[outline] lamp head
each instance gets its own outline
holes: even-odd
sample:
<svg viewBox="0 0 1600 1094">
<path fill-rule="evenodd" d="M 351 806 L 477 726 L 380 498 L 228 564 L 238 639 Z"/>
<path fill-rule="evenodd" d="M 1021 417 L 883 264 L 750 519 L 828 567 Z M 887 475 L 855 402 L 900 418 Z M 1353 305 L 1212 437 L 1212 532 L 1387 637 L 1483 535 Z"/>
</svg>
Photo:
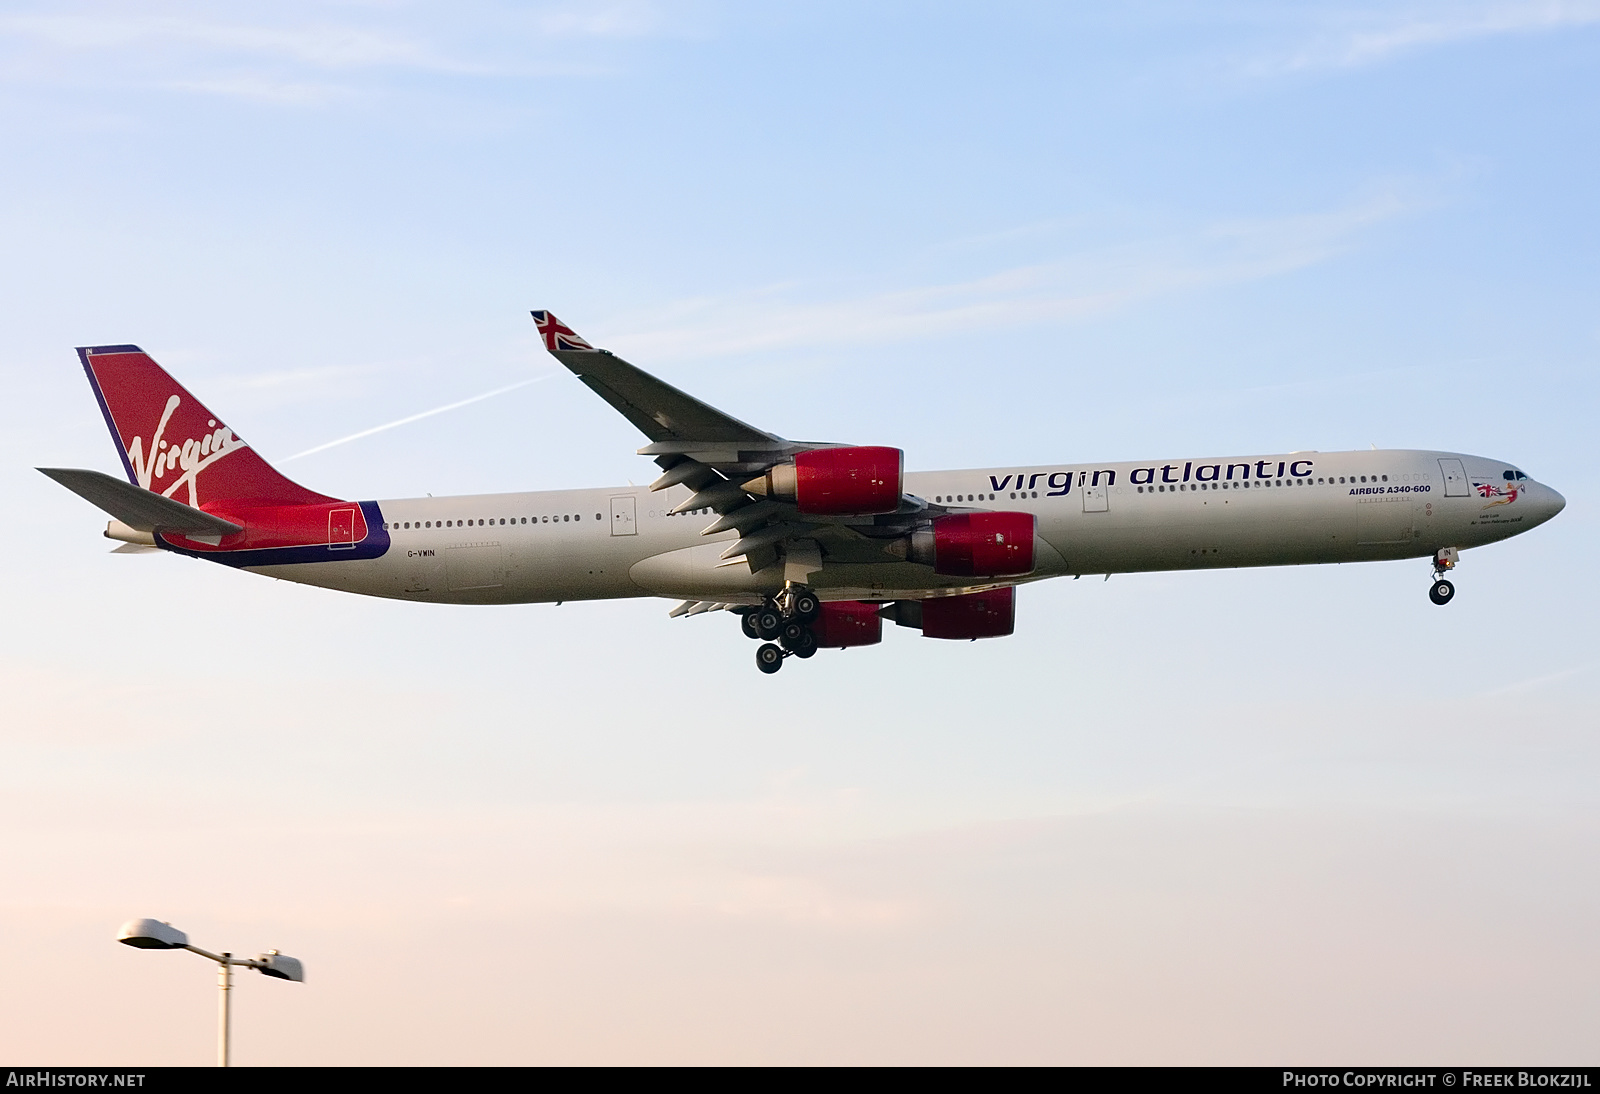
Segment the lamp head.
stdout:
<svg viewBox="0 0 1600 1094">
<path fill-rule="evenodd" d="M 263 975 L 298 982 L 304 982 L 303 965 L 298 959 L 281 954 L 276 951 L 270 951 L 269 953 L 258 955 L 256 967 Z"/>
<path fill-rule="evenodd" d="M 167 923 L 149 918 L 132 920 L 124 924 L 118 932 L 118 941 L 137 948 L 154 949 L 173 949 L 185 947 L 188 943 L 186 934 Z"/>
</svg>

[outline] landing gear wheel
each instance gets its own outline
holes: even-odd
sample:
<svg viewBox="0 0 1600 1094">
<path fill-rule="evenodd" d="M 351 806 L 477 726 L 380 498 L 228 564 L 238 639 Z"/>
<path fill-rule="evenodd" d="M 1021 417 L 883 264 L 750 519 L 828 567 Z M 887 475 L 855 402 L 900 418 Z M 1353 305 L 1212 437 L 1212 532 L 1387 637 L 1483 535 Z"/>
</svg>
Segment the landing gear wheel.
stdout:
<svg viewBox="0 0 1600 1094">
<path fill-rule="evenodd" d="M 819 648 L 814 634 L 807 630 L 799 643 L 793 650 L 794 655 L 803 659 L 813 656 Z"/>
<path fill-rule="evenodd" d="M 1430 590 L 1429 597 L 1433 604 L 1442 606 L 1449 603 L 1455 595 L 1454 585 L 1448 580 L 1440 579 L 1433 584 Z"/>
<path fill-rule="evenodd" d="M 811 633 L 804 623 L 792 620 L 784 624 L 778 639 L 783 648 L 790 651 L 797 651 Z M 815 644 L 814 637 L 811 644 Z"/>
<path fill-rule="evenodd" d="M 753 611 L 741 612 L 741 625 L 744 635 L 753 640 L 757 640 L 761 637 L 756 628 L 755 617 L 757 612 Z"/>
<path fill-rule="evenodd" d="M 759 638 L 769 642 L 778 637 L 783 627 L 783 618 L 777 611 L 770 608 L 762 608 L 753 614 L 755 629 Z"/>
<path fill-rule="evenodd" d="M 784 653 L 777 645 L 767 642 L 760 646 L 756 652 L 756 662 L 759 669 L 765 674 L 775 673 L 781 669 L 784 658 Z"/>
<path fill-rule="evenodd" d="M 814 594 L 808 592 L 795 595 L 792 602 L 792 614 L 795 619 L 803 623 L 808 623 L 814 621 L 820 613 L 820 603 Z"/>
</svg>

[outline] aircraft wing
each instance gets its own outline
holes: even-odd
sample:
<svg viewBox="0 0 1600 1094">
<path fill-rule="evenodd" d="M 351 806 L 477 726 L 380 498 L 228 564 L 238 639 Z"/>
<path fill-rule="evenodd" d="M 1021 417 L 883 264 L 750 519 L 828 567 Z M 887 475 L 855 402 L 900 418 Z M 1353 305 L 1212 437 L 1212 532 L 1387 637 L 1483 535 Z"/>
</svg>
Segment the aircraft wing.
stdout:
<svg viewBox="0 0 1600 1094">
<path fill-rule="evenodd" d="M 736 529 L 740 538 L 723 556 L 734 563 L 743 558 L 754 572 L 779 560 L 810 559 L 819 570 L 823 553 L 856 561 L 897 561 L 879 546 L 906 533 L 909 519 L 938 508 L 915 496 L 902 495 L 899 513 L 843 518 L 802 514 L 794 504 L 754 495 L 744 484 L 801 451 L 848 446 L 819 442 L 795 442 L 759 429 L 711 407 L 603 349 L 597 349 L 544 309 L 531 313 L 550 353 L 640 430 L 651 441 L 637 452 L 654 458 L 664 473 L 650 486 L 653 491 L 686 484 L 694 493 L 673 512 L 709 509 L 719 515 L 702 533 L 708 535 Z"/>
<path fill-rule="evenodd" d="M 143 532 L 172 532 L 224 536 L 242 531 L 242 526 L 104 473 L 85 469 L 37 468 L 43 473 L 128 526 Z"/>
<path fill-rule="evenodd" d="M 694 455 L 709 465 L 750 465 L 750 471 L 763 470 L 788 454 L 817 445 L 798 445 L 741 421 L 702 402 L 629 363 L 609 351 L 593 347 L 546 310 L 531 312 L 550 353 L 641 431 L 652 443 L 639 450 L 641 456 Z"/>
</svg>

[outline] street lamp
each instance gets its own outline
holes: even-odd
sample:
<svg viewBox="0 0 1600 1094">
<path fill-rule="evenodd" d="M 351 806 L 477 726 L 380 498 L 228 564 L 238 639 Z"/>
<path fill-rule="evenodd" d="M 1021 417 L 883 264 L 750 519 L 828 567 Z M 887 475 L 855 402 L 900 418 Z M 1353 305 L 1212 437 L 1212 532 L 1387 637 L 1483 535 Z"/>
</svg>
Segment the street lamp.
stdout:
<svg viewBox="0 0 1600 1094">
<path fill-rule="evenodd" d="M 152 919 L 129 920 L 118 930 L 118 941 L 130 946 L 143 949 L 185 949 L 218 963 L 220 996 L 218 1046 L 219 1066 L 226 1067 L 230 1065 L 230 1049 L 232 966 L 253 967 L 266 976 L 298 982 L 304 982 L 303 965 L 298 959 L 281 954 L 275 950 L 250 958 L 234 958 L 231 953 L 214 954 L 189 944 L 187 934 L 168 923 Z"/>
</svg>

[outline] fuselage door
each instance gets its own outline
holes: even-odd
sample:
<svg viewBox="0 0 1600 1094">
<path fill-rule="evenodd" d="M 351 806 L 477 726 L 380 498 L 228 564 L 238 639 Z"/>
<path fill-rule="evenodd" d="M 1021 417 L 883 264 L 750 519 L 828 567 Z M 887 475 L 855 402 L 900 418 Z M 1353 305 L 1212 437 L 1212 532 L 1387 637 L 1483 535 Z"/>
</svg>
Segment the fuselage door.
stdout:
<svg viewBox="0 0 1600 1094">
<path fill-rule="evenodd" d="M 611 520 L 611 536 L 637 535 L 636 516 L 636 499 L 631 496 L 618 496 L 610 498 Z"/>
<path fill-rule="evenodd" d="M 1104 482 L 1091 485 L 1086 485 L 1082 488 L 1083 512 L 1108 512 L 1108 493 L 1107 486 Z"/>
<path fill-rule="evenodd" d="M 504 551 L 500 542 L 471 542 L 450 545 L 444 549 L 445 572 L 448 588 L 451 592 L 499 588 L 505 583 Z"/>
<path fill-rule="evenodd" d="M 1440 459 L 1439 463 L 1443 477 L 1445 496 L 1471 496 L 1471 488 L 1461 459 Z"/>
<path fill-rule="evenodd" d="M 328 546 L 332 549 L 353 549 L 355 545 L 355 518 L 356 510 L 352 508 L 339 508 L 328 511 Z"/>
</svg>

